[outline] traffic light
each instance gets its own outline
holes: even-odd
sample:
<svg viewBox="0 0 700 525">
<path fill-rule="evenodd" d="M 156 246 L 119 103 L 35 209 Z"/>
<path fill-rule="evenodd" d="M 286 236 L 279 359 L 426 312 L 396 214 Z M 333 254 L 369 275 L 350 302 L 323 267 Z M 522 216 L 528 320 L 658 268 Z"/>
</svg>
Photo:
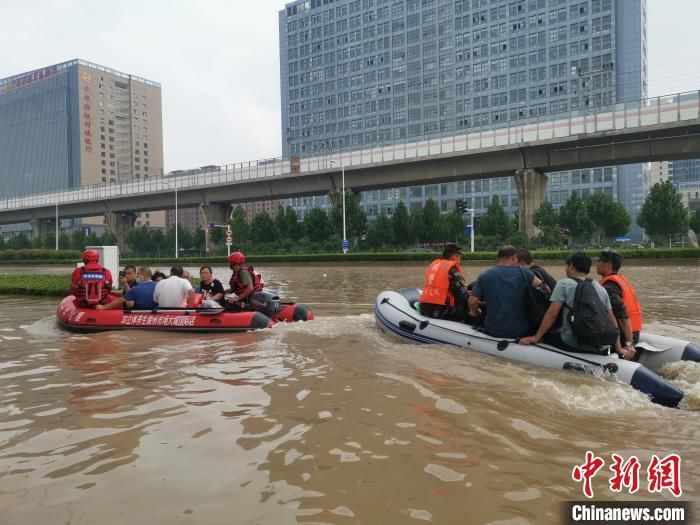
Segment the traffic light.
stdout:
<svg viewBox="0 0 700 525">
<path fill-rule="evenodd" d="M 461 199 L 457 199 L 456 204 L 456 209 L 458 213 L 462 215 L 466 212 L 468 208 L 468 204 L 465 200 Z"/>
</svg>

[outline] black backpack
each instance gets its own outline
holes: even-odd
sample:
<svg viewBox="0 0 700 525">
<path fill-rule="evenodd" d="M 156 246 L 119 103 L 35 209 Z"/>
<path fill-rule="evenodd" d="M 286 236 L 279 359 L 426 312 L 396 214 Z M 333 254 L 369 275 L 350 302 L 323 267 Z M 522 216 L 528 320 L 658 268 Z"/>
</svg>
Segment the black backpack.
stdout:
<svg viewBox="0 0 700 525">
<path fill-rule="evenodd" d="M 550 304 L 551 291 L 541 277 L 541 276 L 534 272 L 535 276 L 543 282 L 538 288 L 533 288 L 523 268 L 520 268 L 527 285 L 524 298 L 524 306 L 531 333 L 535 333 L 538 329 Z"/>
<path fill-rule="evenodd" d="M 608 313 L 595 288 L 593 282 L 589 277 L 585 279 L 575 279 L 578 283 L 575 292 L 573 307 L 569 313 L 569 319 L 574 335 L 580 342 L 598 347 L 612 345 L 617 341 L 619 334 L 617 327 L 612 324 L 609 318 Z"/>
</svg>

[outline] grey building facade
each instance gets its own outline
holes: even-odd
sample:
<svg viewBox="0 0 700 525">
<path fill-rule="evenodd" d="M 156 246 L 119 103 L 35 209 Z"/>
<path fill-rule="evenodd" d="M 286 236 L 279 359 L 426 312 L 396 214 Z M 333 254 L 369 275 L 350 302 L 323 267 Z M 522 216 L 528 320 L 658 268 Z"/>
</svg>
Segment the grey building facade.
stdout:
<svg viewBox="0 0 700 525">
<path fill-rule="evenodd" d="M 279 13 L 283 150 L 285 155 L 313 156 L 440 135 L 451 135 L 559 113 L 586 112 L 598 107 L 645 98 L 647 89 L 646 42 L 646 0 L 305 0 L 290 3 Z M 445 212 L 453 208 L 457 198 L 465 198 L 481 213 L 495 193 L 511 213 L 518 209 L 517 192 L 512 177 L 366 192 L 361 201 L 370 218 L 383 211 L 390 214 L 400 199 L 413 209 L 433 197 Z M 556 206 L 566 201 L 573 190 L 585 194 L 599 190 L 624 203 L 635 220 L 649 186 L 649 172 L 644 164 L 549 174 L 548 198 Z M 308 207 L 330 205 L 324 197 L 291 200 L 302 216 Z M 633 226 L 631 235 L 641 239 L 642 231 Z"/>
</svg>

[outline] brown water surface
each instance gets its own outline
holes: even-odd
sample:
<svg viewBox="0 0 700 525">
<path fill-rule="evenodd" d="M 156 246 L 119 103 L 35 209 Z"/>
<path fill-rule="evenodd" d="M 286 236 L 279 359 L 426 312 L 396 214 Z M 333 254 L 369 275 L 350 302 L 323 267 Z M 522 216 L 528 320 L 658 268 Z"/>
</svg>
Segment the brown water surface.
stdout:
<svg viewBox="0 0 700 525">
<path fill-rule="evenodd" d="M 571 470 L 590 448 L 609 461 L 610 453 L 639 456 L 644 470 L 651 454 L 681 453 L 684 501 L 700 498 L 700 365 L 683 363 L 664 373 L 687 393 L 680 411 L 655 406 L 632 388 L 607 380 L 509 362 L 449 347 L 412 345 L 386 339 L 375 326 L 371 305 L 378 291 L 421 284 L 423 265 L 373 265 L 350 267 L 300 266 L 261 268 L 270 287 L 285 297 L 309 303 L 318 314 L 315 321 L 241 335 L 192 335 L 131 331 L 86 335 L 69 334 L 55 327 L 56 300 L 0 297 L 0 524 L 159 524 L 412 523 L 537 524 L 562 523 L 561 501 L 582 499 L 581 488 L 571 480 Z M 700 267 L 640 266 L 626 272 L 637 286 L 649 331 L 700 341 Z M 596 498 L 611 499 L 606 474 L 595 479 Z M 626 499 L 655 499 L 643 489 Z M 469 279 L 486 267 L 465 267 Z M 227 279 L 225 269 L 217 268 L 218 277 Z"/>
</svg>

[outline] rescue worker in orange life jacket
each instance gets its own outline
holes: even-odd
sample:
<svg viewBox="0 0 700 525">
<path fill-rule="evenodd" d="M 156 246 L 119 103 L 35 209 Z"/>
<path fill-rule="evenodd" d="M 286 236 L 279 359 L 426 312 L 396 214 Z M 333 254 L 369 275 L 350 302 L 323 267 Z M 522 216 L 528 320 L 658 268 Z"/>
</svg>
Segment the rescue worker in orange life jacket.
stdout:
<svg viewBox="0 0 700 525">
<path fill-rule="evenodd" d="M 243 309 L 250 299 L 251 294 L 257 291 L 261 291 L 263 287 L 262 279 L 261 275 L 255 272 L 252 266 L 244 266 L 246 259 L 244 254 L 240 252 L 234 252 L 228 258 L 230 267 L 233 272 L 229 282 L 230 288 L 224 292 L 235 294 L 235 297 L 227 299 L 227 305 L 235 309 Z"/>
<path fill-rule="evenodd" d="M 465 280 L 460 265 L 462 253 L 460 247 L 454 243 L 447 243 L 444 247 L 442 257 L 434 261 L 428 268 L 425 274 L 425 281 L 419 301 L 421 314 L 427 317 L 449 320 L 465 323 L 467 310 L 467 292 Z"/>
<path fill-rule="evenodd" d="M 85 250 L 82 254 L 82 258 L 84 266 L 74 270 L 71 277 L 71 294 L 75 296 L 78 306 L 91 306 L 99 304 L 104 304 L 112 288 L 112 276 L 110 271 L 99 264 L 99 252 L 96 250 Z"/>
<path fill-rule="evenodd" d="M 639 334 L 642 328 L 642 310 L 634 289 L 627 277 L 619 273 L 623 259 L 622 255 L 613 251 L 602 251 L 596 265 L 596 272 L 603 277 L 600 282 L 609 295 L 613 312 L 617 321 L 620 332 L 620 341 L 627 358 L 632 359 L 636 352 L 634 345 L 639 342 Z"/>
</svg>

